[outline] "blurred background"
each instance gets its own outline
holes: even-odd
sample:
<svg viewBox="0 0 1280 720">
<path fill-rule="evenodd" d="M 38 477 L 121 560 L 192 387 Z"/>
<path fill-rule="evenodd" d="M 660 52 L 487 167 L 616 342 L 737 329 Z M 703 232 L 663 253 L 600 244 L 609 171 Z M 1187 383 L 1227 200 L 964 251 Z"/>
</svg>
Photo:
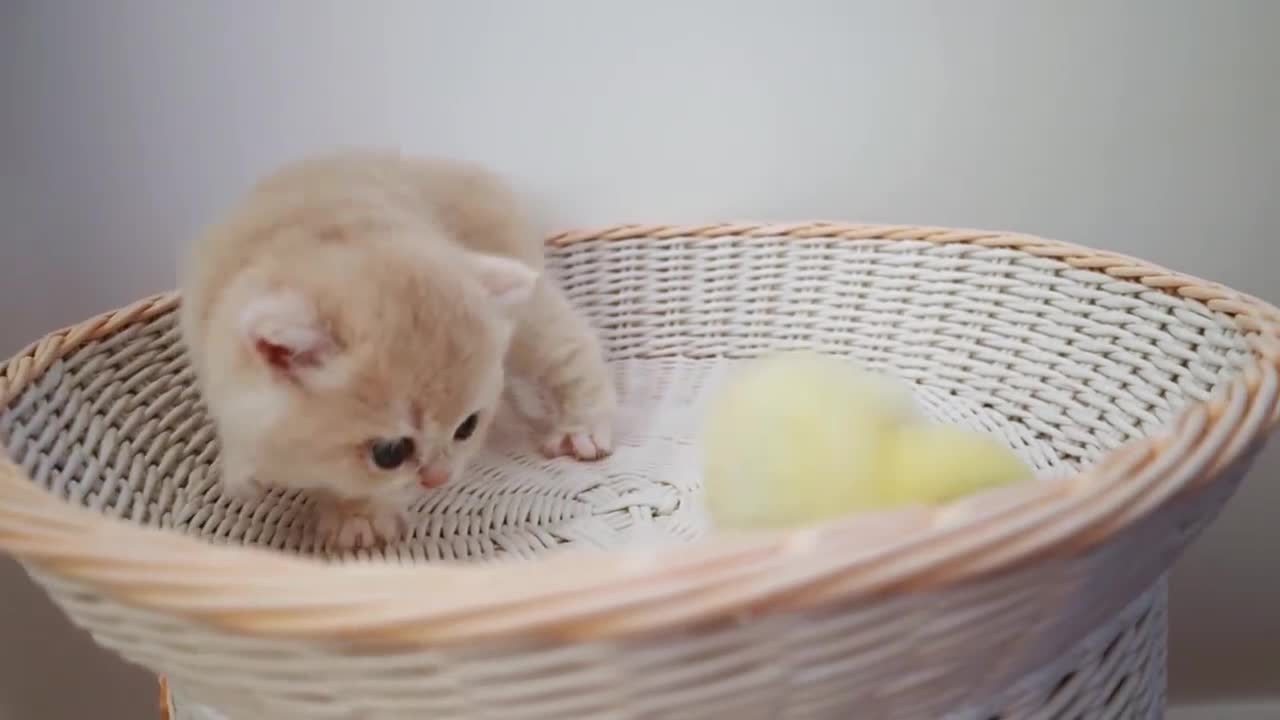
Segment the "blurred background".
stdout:
<svg viewBox="0 0 1280 720">
<path fill-rule="evenodd" d="M 1070 2 L 915 0 L 462 1 L 216 0 L 4 0 L 0 12 L 0 349 L 6 355 L 47 331 L 171 286 L 177 250 L 263 172 L 288 159 L 334 145 L 373 144 L 462 157 L 488 164 L 537 193 L 565 226 L 626 222 L 829 219 L 950 225 L 1025 231 L 1141 256 L 1279 302 L 1280 220 L 1280 3 L 1272 0 L 1078 0 Z M 1280 453 L 1273 445 L 1223 517 L 1176 568 L 1172 593 L 1171 687 L 1177 703 L 1261 702 L 1280 693 L 1280 576 L 1277 572 Z M 0 564 L 0 719 L 155 718 L 155 679 L 116 660 L 66 624 L 12 563 Z M 1230 720 L 1224 705 L 1206 705 L 1202 716 Z M 1257 717 L 1280 718 L 1280 706 L 1256 705 Z"/>
</svg>

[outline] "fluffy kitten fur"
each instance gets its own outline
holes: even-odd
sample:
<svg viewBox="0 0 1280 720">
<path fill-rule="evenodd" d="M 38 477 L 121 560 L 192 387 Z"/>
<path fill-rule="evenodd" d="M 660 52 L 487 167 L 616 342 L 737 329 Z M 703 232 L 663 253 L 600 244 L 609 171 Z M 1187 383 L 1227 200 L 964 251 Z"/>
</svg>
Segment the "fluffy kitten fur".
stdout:
<svg viewBox="0 0 1280 720">
<path fill-rule="evenodd" d="M 345 548 L 390 540 L 405 531 L 404 513 L 416 494 L 460 476 L 494 420 L 507 371 L 534 383 L 544 392 L 553 418 L 548 433 L 538 440 L 545 453 L 591 460 L 609 454 L 614 392 L 593 333 L 543 271 L 542 245 L 512 191 L 488 172 L 464 164 L 377 151 L 339 151 L 289 165 L 259 182 L 240 206 L 196 243 L 183 271 L 181 325 L 199 385 L 220 437 L 224 489 L 246 500 L 268 487 L 304 489 L 318 494 L 319 532 L 328 544 Z M 372 459 L 375 442 L 411 438 L 414 450 L 399 467 L 384 470 Z M 479 415 L 468 438 L 460 429 L 472 412 Z"/>
</svg>

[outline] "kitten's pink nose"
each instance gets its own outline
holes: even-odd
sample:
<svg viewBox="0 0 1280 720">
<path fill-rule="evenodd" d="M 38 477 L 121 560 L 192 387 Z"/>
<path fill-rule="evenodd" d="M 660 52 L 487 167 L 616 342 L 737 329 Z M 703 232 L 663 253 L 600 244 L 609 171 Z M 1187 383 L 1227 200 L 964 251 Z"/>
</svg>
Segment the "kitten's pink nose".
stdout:
<svg viewBox="0 0 1280 720">
<path fill-rule="evenodd" d="M 447 469 L 434 467 L 423 467 L 419 469 L 420 484 L 426 488 L 434 488 L 439 487 L 447 483 L 449 479 L 449 472 Z"/>
</svg>

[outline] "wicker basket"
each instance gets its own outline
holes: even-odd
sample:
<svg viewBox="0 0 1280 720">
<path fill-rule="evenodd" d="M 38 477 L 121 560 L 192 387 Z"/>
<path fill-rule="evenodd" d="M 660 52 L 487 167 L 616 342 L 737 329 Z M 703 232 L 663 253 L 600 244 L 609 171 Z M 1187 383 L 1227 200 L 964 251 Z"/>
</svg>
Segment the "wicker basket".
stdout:
<svg viewBox="0 0 1280 720">
<path fill-rule="evenodd" d="M 246 508 L 218 496 L 217 449 L 175 334 L 173 295 L 153 298 L 46 337 L 8 363 L 0 380 L 0 430 L 9 459 L 0 458 L 0 547 L 18 558 L 67 613 L 104 645 L 168 678 L 177 718 L 720 718 L 1157 718 L 1163 713 L 1165 573 L 1181 550 L 1224 504 L 1277 419 L 1277 310 L 1248 296 L 1120 256 L 1025 236 L 912 227 L 747 225 L 623 227 L 553 238 L 550 267 L 603 332 L 624 398 L 617 453 L 604 465 L 534 460 L 513 432 L 501 433 L 472 478 L 435 494 L 420 509 L 412 538 L 376 557 L 318 558 L 304 520 L 308 499 L 288 493 Z M 914 508 L 854 518 L 798 533 L 703 537 L 695 438 L 700 400 L 732 360 L 779 347 L 807 347 L 851 356 L 911 381 L 931 415 L 998 433 L 1044 476 L 1036 483 L 984 493 L 937 510 Z"/>
</svg>

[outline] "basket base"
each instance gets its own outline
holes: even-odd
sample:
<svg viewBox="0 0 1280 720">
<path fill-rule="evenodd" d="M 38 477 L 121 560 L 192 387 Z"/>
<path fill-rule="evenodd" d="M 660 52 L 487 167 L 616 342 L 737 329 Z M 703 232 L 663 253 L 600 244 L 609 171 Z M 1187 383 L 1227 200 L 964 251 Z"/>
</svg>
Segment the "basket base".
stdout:
<svg viewBox="0 0 1280 720">
<path fill-rule="evenodd" d="M 1162 576 L 1155 584 L 1109 620 L 1052 663 L 1024 676 L 997 697 L 947 715 L 944 720 L 1037 720 L 1062 717 L 1094 719 L 1158 720 L 1164 716 L 1166 686 L 1167 580 Z M 270 720 L 265 718 L 230 717 L 212 708 L 183 700 L 181 690 L 172 688 L 161 678 L 162 719 L 167 720 Z"/>
<path fill-rule="evenodd" d="M 945 720 L 1036 720 L 1062 717 L 1091 719 L 1160 720 L 1164 715 L 1167 678 L 1167 577 L 1161 577 L 1156 583 L 1108 622 L 1098 628 L 1058 659 L 1018 680 L 1006 691 L 980 706 L 954 712 Z"/>
</svg>

